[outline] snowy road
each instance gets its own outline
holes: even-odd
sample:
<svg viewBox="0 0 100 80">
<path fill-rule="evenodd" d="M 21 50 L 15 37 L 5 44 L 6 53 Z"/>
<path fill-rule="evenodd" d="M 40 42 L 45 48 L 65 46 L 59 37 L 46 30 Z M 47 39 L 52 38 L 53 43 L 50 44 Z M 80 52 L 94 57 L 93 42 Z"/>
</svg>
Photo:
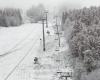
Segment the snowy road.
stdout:
<svg viewBox="0 0 100 80">
<path fill-rule="evenodd" d="M 0 55 L 2 55 L 8 52 L 9 54 L 4 56 L 0 56 L 0 80 L 8 80 L 10 76 L 11 76 L 13 72 L 16 68 L 17 66 L 18 68 L 18 64 L 20 64 L 24 59 L 25 57 L 26 59 L 26 55 L 27 57 L 30 53 L 33 54 L 33 58 L 36 54 L 35 52 L 39 44 L 40 37 L 42 37 L 42 28 L 41 24 L 28 24 L 26 25 L 22 25 L 21 27 L 7 28 L 2 28 L 0 31 Z"/>
</svg>

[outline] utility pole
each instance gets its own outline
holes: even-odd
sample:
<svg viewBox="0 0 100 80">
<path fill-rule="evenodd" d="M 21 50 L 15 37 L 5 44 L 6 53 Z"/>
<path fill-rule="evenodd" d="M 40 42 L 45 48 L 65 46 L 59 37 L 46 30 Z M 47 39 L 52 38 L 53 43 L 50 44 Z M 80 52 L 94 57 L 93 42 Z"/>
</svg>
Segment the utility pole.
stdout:
<svg viewBox="0 0 100 80">
<path fill-rule="evenodd" d="M 60 35 L 58 26 L 59 26 L 57 22 L 58 22 L 58 16 L 55 16 L 56 20 L 56 21 L 57 33 L 56 33 L 58 36 L 59 44 L 58 42 L 60 48 Z"/>
<path fill-rule="evenodd" d="M 48 28 L 48 11 L 47 10 L 44 12 L 46 16 L 46 28 Z"/>
<path fill-rule="evenodd" d="M 47 50 L 45 48 L 45 36 L 44 27 L 44 23 L 45 19 L 43 17 L 42 19 L 42 23 L 43 35 L 43 51 Z"/>
</svg>

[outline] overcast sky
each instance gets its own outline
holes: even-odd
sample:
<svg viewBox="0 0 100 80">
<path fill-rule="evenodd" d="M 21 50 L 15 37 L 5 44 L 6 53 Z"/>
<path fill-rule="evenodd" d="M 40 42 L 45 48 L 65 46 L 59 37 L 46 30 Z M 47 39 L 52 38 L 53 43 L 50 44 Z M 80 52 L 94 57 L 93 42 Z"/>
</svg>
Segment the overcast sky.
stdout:
<svg viewBox="0 0 100 80">
<path fill-rule="evenodd" d="M 0 0 L 0 5 L 1 9 L 3 7 L 16 7 L 26 9 L 30 7 L 32 5 L 36 5 L 40 3 L 42 3 L 46 5 L 48 7 L 54 7 L 58 5 L 60 5 L 64 3 L 67 5 L 69 6 L 67 7 L 74 7 L 72 6 L 76 7 L 75 6 L 79 8 L 79 7 L 88 6 L 86 7 L 93 6 L 99 6 L 100 4 L 100 0 Z"/>
</svg>

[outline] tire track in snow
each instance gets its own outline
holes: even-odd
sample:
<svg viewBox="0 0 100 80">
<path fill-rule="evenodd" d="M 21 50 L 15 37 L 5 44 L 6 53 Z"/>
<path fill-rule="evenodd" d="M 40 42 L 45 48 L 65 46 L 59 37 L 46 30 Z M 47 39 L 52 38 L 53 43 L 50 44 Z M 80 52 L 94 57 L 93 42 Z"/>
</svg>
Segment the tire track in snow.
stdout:
<svg viewBox="0 0 100 80">
<path fill-rule="evenodd" d="M 8 79 L 16 69 L 21 63 L 28 55 L 35 46 L 33 46 L 37 44 L 37 39 L 40 37 L 37 37 L 37 38 L 34 43 L 34 40 L 33 43 L 31 47 L 24 56 L 18 63 L 11 71 L 5 78 L 4 80 L 8 80 Z"/>
<path fill-rule="evenodd" d="M 17 47 L 21 45 L 23 43 L 29 38 L 27 37 L 31 37 L 29 36 L 33 33 L 33 29 L 30 33 L 21 40 L 12 48 L 6 52 L 1 55 L 0 54 L 0 58 L 10 54 L 19 50 L 23 48 L 22 47 L 18 48 Z M 24 46 L 23 45 L 23 47 L 24 47 Z"/>
</svg>

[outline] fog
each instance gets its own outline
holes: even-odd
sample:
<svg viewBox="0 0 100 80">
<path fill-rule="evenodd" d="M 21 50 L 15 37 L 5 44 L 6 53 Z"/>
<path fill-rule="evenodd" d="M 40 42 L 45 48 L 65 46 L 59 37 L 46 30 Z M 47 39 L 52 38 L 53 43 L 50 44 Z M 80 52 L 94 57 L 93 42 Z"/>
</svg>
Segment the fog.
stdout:
<svg viewBox="0 0 100 80">
<path fill-rule="evenodd" d="M 27 9 L 33 5 L 36 5 L 40 3 L 44 4 L 47 8 L 52 8 L 60 6 L 64 3 L 64 5 L 65 3 L 67 7 L 72 8 L 80 8 L 86 6 L 86 7 L 93 6 L 99 6 L 100 4 L 100 0 L 0 0 L 0 8 L 4 7 L 2 8 L 7 7 L 14 7 L 18 8 Z"/>
</svg>

